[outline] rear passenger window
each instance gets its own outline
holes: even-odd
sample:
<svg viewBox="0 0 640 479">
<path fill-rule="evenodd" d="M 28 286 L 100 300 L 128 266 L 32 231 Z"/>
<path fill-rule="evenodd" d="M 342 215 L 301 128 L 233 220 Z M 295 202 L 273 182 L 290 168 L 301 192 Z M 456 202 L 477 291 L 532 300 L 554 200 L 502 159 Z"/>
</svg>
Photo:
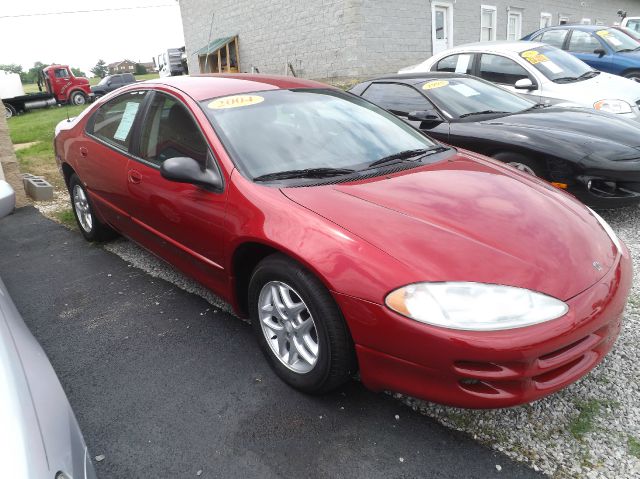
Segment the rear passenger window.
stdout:
<svg viewBox="0 0 640 479">
<path fill-rule="evenodd" d="M 159 166 L 167 159 L 174 157 L 190 157 L 205 165 L 208 151 L 208 146 L 199 128 L 185 106 L 178 100 L 167 95 L 156 93 L 146 116 L 146 122 L 143 126 L 142 133 L 140 157 Z"/>
<path fill-rule="evenodd" d="M 562 49 L 564 44 L 564 43 L 568 30 L 562 29 L 560 30 L 550 30 L 545 32 L 539 37 L 535 40 Z"/>
<path fill-rule="evenodd" d="M 366 99 L 391 112 L 405 115 L 414 111 L 422 111 L 433 108 L 426 98 L 420 93 L 411 87 L 405 85 L 393 83 L 374 83 L 369 86 L 362 96 Z"/>
<path fill-rule="evenodd" d="M 100 139 L 115 146 L 128 150 L 131 142 L 133 124 L 142 103 L 146 95 L 146 92 L 129 92 L 114 99 L 108 102 L 97 110 L 92 119 L 87 130 L 91 134 Z"/>
<path fill-rule="evenodd" d="M 482 54 L 480 64 L 480 77 L 488 81 L 503 84 L 514 85 L 518 80 L 529 77 L 525 69 L 512 60 L 498 55 Z"/>
<path fill-rule="evenodd" d="M 472 54 L 458 54 L 446 57 L 439 61 L 433 69 L 432 67 L 432 71 L 450 72 L 471 74 L 472 60 Z"/>
</svg>

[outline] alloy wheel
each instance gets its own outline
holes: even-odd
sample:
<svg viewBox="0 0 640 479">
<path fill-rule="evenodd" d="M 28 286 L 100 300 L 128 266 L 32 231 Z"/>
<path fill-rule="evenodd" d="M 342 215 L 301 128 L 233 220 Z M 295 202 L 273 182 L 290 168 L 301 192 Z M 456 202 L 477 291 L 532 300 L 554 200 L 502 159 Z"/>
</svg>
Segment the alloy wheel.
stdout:
<svg viewBox="0 0 640 479">
<path fill-rule="evenodd" d="M 258 304 L 260 325 L 263 333 L 273 353 L 284 366 L 297 373 L 302 374 L 310 372 L 316 364 L 319 350 L 318 333 L 310 310 L 299 294 L 287 284 L 279 281 L 270 281 L 265 284 L 260 291 Z"/>
<path fill-rule="evenodd" d="M 86 233 L 91 233 L 93 226 L 93 217 L 87 197 L 82 187 L 76 184 L 73 189 L 73 202 L 75 211 L 80 225 Z"/>
</svg>

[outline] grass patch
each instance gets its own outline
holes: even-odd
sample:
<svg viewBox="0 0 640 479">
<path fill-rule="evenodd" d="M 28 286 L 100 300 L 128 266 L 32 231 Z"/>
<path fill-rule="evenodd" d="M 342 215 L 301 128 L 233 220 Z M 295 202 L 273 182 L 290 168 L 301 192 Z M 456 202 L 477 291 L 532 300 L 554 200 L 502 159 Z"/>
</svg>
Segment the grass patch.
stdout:
<svg viewBox="0 0 640 479">
<path fill-rule="evenodd" d="M 67 209 L 59 211 L 55 213 L 55 218 L 62 224 L 70 229 L 76 229 L 77 225 L 74 214 L 71 208 L 67 208 Z"/>
<path fill-rule="evenodd" d="M 594 429 L 594 422 L 600 411 L 601 405 L 599 401 L 595 400 L 591 400 L 576 404 L 579 411 L 578 416 L 570 422 L 569 429 L 572 435 L 577 439 L 582 439 L 583 436 Z"/>
<path fill-rule="evenodd" d="M 627 442 L 629 453 L 634 456 L 640 459 L 640 440 L 632 436 L 629 436 Z"/>
<path fill-rule="evenodd" d="M 16 152 L 22 172 L 43 176 L 56 187 L 64 187 L 64 182 L 58 171 L 53 150 L 53 139 L 55 126 L 69 115 L 69 117 L 77 116 L 86 106 L 66 106 L 62 107 L 53 107 L 26 113 L 9 119 L 8 123 L 11 140 L 14 144 L 33 142 L 40 142 L 29 147 Z"/>
</svg>

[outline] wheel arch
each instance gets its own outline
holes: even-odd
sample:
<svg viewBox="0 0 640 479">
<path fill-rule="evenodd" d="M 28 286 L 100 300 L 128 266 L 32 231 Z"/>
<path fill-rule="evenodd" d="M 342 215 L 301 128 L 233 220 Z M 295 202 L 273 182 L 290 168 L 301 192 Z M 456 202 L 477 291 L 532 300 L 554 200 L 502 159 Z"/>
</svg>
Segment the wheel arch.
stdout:
<svg viewBox="0 0 640 479">
<path fill-rule="evenodd" d="M 72 166 L 68 163 L 63 161 L 61 164 L 61 168 L 64 180 L 67 187 L 67 189 L 69 189 L 70 179 L 73 174 L 76 173 Z"/>
<path fill-rule="evenodd" d="M 631 67 L 627 68 L 620 73 L 621 74 L 619 75 L 624 77 L 629 74 L 634 72 L 639 74 L 640 77 L 640 68 L 633 66 L 635 67 Z"/>
</svg>

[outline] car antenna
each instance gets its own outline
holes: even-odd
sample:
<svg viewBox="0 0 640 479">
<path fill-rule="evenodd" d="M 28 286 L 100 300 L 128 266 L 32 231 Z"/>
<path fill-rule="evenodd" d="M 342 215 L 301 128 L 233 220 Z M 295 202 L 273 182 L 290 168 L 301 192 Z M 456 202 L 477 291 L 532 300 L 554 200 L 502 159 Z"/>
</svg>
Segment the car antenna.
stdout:
<svg viewBox="0 0 640 479">
<path fill-rule="evenodd" d="M 207 43 L 207 47 L 204 66 L 204 71 L 200 73 L 207 73 L 207 68 L 209 56 L 209 52 L 211 41 L 211 39 L 213 24 L 215 16 L 215 12 L 212 12 L 212 14 L 209 32 Z"/>
<path fill-rule="evenodd" d="M 68 107 L 69 109 L 69 103 L 67 100 L 65 108 L 67 118 L 67 122 L 70 122 Z"/>
</svg>

